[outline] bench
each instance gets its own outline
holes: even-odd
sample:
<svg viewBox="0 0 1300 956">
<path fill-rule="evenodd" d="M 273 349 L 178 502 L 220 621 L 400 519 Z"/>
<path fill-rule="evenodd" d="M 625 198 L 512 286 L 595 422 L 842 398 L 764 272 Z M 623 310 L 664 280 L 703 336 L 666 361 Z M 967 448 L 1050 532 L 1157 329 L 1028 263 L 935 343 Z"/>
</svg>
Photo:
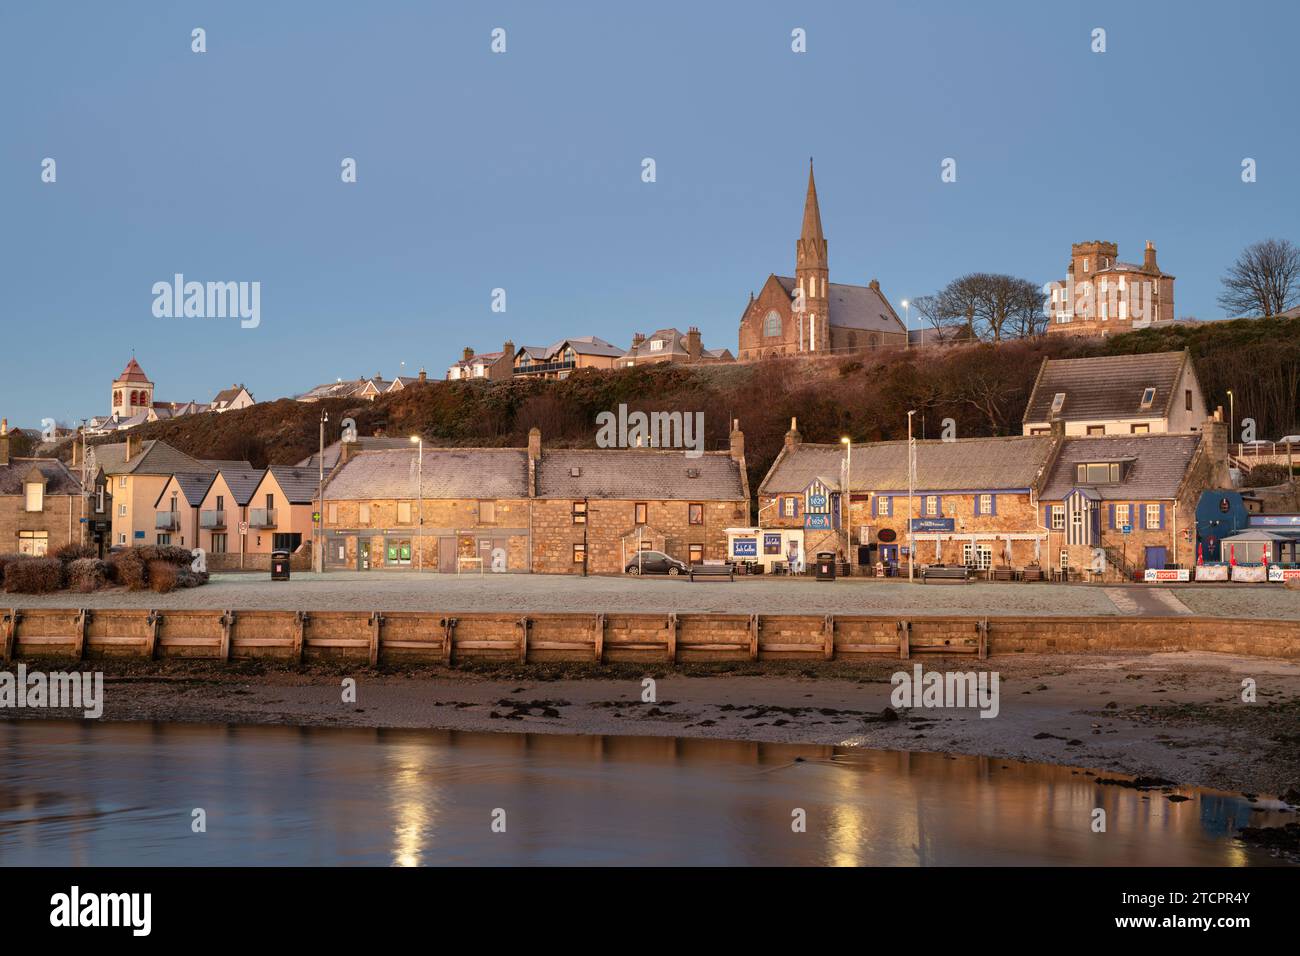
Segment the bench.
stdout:
<svg viewBox="0 0 1300 956">
<path fill-rule="evenodd" d="M 715 577 L 726 576 L 734 582 L 735 567 L 730 564 L 705 564 L 701 565 L 692 565 L 689 572 L 690 579 L 693 583 L 697 576 L 704 577 Z"/>
<path fill-rule="evenodd" d="M 921 569 L 921 577 L 924 584 L 931 581 L 948 582 L 966 582 L 969 578 L 969 568 L 962 566 L 929 566 Z"/>
<path fill-rule="evenodd" d="M 1015 569 L 1009 566 L 999 566 L 991 568 L 991 580 L 1000 581 L 1013 581 L 1016 577 L 1016 573 Z"/>
</svg>

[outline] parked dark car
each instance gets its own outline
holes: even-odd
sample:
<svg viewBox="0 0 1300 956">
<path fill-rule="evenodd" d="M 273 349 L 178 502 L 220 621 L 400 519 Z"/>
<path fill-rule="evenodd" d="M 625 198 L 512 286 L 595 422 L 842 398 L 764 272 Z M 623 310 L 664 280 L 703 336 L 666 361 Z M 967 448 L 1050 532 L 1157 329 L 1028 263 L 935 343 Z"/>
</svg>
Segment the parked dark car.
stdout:
<svg viewBox="0 0 1300 956">
<path fill-rule="evenodd" d="M 631 558 L 625 567 L 625 573 L 632 574 L 665 574 L 676 576 L 688 573 L 688 567 L 685 563 L 671 557 L 662 552 L 656 551 L 643 551 Z"/>
</svg>

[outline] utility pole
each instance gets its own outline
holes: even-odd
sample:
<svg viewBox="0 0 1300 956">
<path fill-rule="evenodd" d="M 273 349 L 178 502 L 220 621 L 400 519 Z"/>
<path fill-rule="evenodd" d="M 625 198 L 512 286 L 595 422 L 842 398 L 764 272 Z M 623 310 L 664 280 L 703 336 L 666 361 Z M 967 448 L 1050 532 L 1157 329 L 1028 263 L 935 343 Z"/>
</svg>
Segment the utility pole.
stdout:
<svg viewBox="0 0 1300 956">
<path fill-rule="evenodd" d="M 844 474 L 842 485 L 841 506 L 845 517 L 846 539 L 845 557 L 848 564 L 848 572 L 851 577 L 854 563 L 852 556 L 853 541 L 852 532 L 851 487 L 851 438 L 846 436 L 841 438 L 841 443 L 845 446 L 846 455 L 842 470 Z"/>
<path fill-rule="evenodd" d="M 323 410 L 320 418 L 319 431 L 318 476 L 318 512 L 317 533 L 320 540 L 317 550 L 319 558 L 318 572 L 323 574 L 325 557 L 324 511 L 323 496 L 323 458 L 325 427 L 328 421 L 328 410 Z M 242 560 L 242 540 L 241 542 L 241 562 Z"/>
<path fill-rule="evenodd" d="M 417 445 L 418 463 L 418 525 L 416 541 L 417 545 L 417 571 L 422 571 L 423 529 L 423 483 L 422 479 L 423 467 L 423 449 L 422 436 L 412 435 L 409 440 Z M 480 571 L 481 569 L 481 554 L 480 556 Z"/>
</svg>

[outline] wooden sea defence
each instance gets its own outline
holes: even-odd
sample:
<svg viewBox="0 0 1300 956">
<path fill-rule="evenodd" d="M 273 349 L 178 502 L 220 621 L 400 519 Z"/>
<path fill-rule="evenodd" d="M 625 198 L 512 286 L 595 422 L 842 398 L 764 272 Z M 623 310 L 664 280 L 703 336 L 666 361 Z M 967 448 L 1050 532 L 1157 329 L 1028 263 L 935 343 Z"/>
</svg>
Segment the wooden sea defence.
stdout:
<svg viewBox="0 0 1300 956">
<path fill-rule="evenodd" d="M 115 610 L 10 608 L 0 613 L 0 661 L 45 656 L 80 659 L 111 657 L 234 659 L 271 658 L 291 662 L 336 658 L 362 663 L 452 663 L 458 661 L 669 663 L 744 661 L 859 661 L 933 655 L 965 655 L 979 659 L 1017 653 L 1147 652 L 1200 651 L 1300 660 L 1300 622 L 1190 617 L 898 617 L 862 615 L 665 613 L 462 613 L 355 611 L 308 612 L 284 610 Z"/>
</svg>

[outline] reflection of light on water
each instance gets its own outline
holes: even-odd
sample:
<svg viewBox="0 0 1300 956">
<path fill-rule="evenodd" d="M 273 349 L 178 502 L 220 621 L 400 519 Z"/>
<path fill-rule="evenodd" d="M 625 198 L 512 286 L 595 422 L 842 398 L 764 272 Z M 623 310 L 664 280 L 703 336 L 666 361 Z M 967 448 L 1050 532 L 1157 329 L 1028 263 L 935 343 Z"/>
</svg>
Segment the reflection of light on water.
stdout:
<svg viewBox="0 0 1300 956">
<path fill-rule="evenodd" d="M 387 774 L 387 787 L 393 818 L 392 835 L 393 839 L 392 862 L 394 866 L 413 867 L 422 865 L 426 832 L 432 829 L 439 800 L 436 788 L 429 793 L 421 783 L 428 767 L 429 749 L 425 747 L 398 745 L 385 752 L 388 763 L 393 765 Z"/>
</svg>

